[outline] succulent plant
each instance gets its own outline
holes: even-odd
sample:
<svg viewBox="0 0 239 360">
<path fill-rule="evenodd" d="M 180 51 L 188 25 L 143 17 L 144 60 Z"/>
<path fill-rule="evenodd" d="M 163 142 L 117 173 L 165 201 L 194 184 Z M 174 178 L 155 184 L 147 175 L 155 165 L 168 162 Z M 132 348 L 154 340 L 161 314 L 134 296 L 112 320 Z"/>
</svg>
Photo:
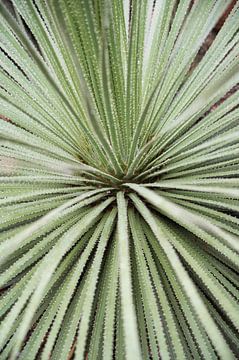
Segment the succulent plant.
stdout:
<svg viewBox="0 0 239 360">
<path fill-rule="evenodd" d="M 1 1 L 1 45 L 0 194 L 0 359 L 43 360 L 54 359 L 98 360 L 183 359 L 235 359 L 239 357 L 239 172 L 239 97 L 235 87 L 239 82 L 239 4 L 237 0 L 220 30 L 202 58 L 198 58 L 201 47 L 228 6 L 229 1 L 153 0 L 15 0 L 8 6 Z"/>
</svg>

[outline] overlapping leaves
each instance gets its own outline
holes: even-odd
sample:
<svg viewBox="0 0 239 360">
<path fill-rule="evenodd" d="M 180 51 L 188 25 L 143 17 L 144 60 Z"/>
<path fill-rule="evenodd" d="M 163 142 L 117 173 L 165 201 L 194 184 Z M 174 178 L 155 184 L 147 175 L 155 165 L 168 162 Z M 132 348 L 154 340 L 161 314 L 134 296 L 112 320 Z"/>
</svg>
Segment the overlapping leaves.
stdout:
<svg viewBox="0 0 239 360">
<path fill-rule="evenodd" d="M 239 82 L 238 44 L 239 40 L 239 6 L 237 2 L 202 60 L 195 66 L 195 58 L 201 46 L 228 5 L 230 1 L 150 0 L 136 1 L 78 0 L 14 0 L 10 9 L 1 4 L 1 83 L 0 96 L 2 119 L 0 123 L 0 215 L 1 219 L 0 250 L 0 359 L 86 359 L 200 359 L 236 359 L 239 354 L 239 279 L 239 207 L 238 92 L 223 101 L 218 101 Z"/>
</svg>

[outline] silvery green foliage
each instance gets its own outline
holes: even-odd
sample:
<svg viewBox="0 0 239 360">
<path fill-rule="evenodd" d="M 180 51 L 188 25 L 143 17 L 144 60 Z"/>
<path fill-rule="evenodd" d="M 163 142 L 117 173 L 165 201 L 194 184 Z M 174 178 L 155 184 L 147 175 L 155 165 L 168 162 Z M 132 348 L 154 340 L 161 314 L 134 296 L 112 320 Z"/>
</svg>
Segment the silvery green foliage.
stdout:
<svg viewBox="0 0 239 360">
<path fill-rule="evenodd" d="M 1 4 L 1 108 L 0 133 L 1 137 L 0 212 L 1 223 L 0 246 L 0 359 L 42 360 L 57 359 L 95 360 L 184 359 L 236 359 L 239 355 L 239 189 L 239 95 L 235 93 L 208 112 L 239 80 L 239 1 L 234 7 L 203 59 L 195 66 L 195 58 L 202 44 L 228 5 L 230 1 L 150 0 L 56 0 L 14 0 L 12 13 Z"/>
</svg>

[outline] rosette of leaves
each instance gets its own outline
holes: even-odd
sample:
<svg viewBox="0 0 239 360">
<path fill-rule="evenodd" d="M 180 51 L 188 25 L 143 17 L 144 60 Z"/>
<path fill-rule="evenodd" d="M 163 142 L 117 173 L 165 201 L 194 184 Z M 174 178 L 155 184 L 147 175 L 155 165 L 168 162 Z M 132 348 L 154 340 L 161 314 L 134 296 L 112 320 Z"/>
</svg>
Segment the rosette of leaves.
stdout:
<svg viewBox="0 0 239 360">
<path fill-rule="evenodd" d="M 230 1 L 108 0 L 14 0 L 11 9 L 1 2 L 1 113 L 0 130 L 1 140 L 0 215 L 1 223 L 0 246 L 0 359 L 119 359 L 226 359 L 236 359 L 239 355 L 239 201 L 239 171 L 239 97 L 237 92 L 220 101 L 239 81 L 239 2 L 235 4 L 224 24 L 201 61 L 195 62 L 199 50 L 228 5 Z"/>
</svg>

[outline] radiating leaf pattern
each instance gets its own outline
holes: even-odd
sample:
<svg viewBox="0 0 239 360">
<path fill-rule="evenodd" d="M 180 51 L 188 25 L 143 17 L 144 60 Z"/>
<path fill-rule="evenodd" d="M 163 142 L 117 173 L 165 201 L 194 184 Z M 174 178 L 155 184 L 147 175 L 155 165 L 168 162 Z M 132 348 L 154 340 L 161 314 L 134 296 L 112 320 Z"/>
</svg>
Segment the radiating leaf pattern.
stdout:
<svg viewBox="0 0 239 360">
<path fill-rule="evenodd" d="M 231 1 L 151 0 L 48 0 L 13 0 L 10 7 L 0 3 L 1 16 L 0 127 L 0 290 L 0 359 L 84 360 L 193 359 L 237 359 L 239 355 L 239 99 L 237 91 L 221 102 L 222 97 L 239 83 L 239 4 L 238 0 L 202 60 L 195 64 L 195 59 L 203 43 Z"/>
</svg>

